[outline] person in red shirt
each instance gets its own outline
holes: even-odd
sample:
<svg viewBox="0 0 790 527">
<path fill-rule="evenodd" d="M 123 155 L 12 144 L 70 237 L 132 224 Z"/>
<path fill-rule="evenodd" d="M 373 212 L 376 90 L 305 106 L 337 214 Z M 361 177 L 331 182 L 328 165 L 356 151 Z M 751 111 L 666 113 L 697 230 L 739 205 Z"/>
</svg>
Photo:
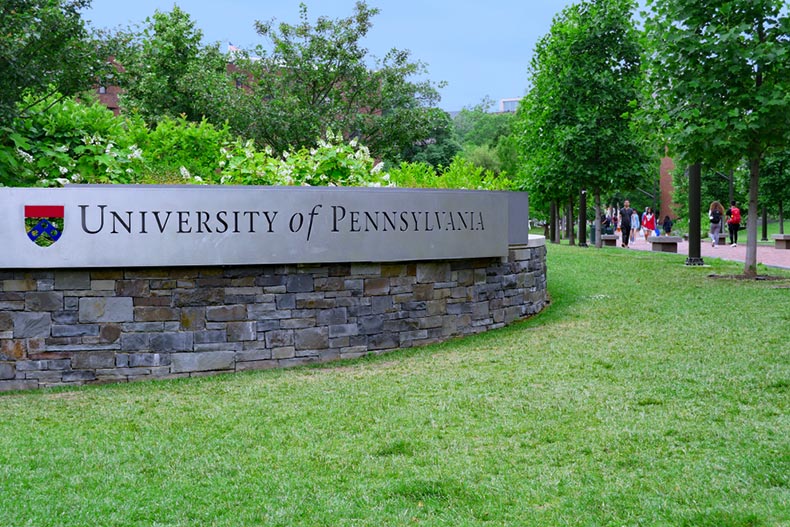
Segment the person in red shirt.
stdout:
<svg viewBox="0 0 790 527">
<path fill-rule="evenodd" d="M 731 207 L 726 212 L 730 242 L 732 247 L 736 247 L 738 239 L 738 232 L 740 228 L 741 218 L 741 211 L 737 206 L 735 200 L 731 201 Z"/>
<path fill-rule="evenodd" d="M 642 218 L 642 225 L 645 241 L 647 241 L 648 237 L 654 235 L 656 227 L 655 218 L 651 207 L 647 207 L 644 214 Z"/>
</svg>

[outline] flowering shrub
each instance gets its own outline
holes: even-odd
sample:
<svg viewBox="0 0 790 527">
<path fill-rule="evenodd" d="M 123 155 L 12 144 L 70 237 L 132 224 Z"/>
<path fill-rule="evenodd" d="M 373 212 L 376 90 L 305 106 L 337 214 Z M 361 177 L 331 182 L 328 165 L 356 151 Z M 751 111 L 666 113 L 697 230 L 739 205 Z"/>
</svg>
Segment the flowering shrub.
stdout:
<svg viewBox="0 0 790 527">
<path fill-rule="evenodd" d="M 17 185 L 55 186 L 71 182 L 129 183 L 133 181 L 141 151 L 136 145 L 128 142 L 122 121 L 116 118 L 110 110 L 95 102 L 80 103 L 72 99 L 59 100 L 54 96 L 34 104 L 32 100 L 26 99 L 25 103 L 31 106 L 26 116 L 15 119 L 10 128 L 3 129 L 0 138 L 4 139 L 0 147 L 0 184 Z"/>
<path fill-rule="evenodd" d="M 96 102 L 82 102 L 66 99 L 61 101 L 45 101 L 34 107 L 31 119 L 17 119 L 12 129 L 0 129 L 0 184 L 52 186 L 70 183 L 128 183 L 253 185 L 342 186 L 487 189 L 501 190 L 513 187 L 510 181 L 457 156 L 447 168 L 437 170 L 425 163 L 404 163 L 386 172 L 365 146 L 329 131 L 312 149 L 303 148 L 276 155 L 269 147 L 259 150 L 253 142 L 232 137 L 226 127 L 218 128 L 204 120 L 196 124 L 183 118 L 161 120 L 152 130 L 138 117 L 118 117 Z"/>
</svg>

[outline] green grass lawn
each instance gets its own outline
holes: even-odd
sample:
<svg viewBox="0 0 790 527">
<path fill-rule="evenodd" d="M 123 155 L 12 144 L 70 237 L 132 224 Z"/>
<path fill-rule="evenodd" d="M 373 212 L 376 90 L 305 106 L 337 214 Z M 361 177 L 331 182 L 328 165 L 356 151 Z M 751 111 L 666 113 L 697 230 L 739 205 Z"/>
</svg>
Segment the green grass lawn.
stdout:
<svg viewBox="0 0 790 527">
<path fill-rule="evenodd" d="M 321 367 L 194 379 L 0 395 L 0 526 L 294 526 L 493 525 L 530 526 L 790 526 L 790 272 L 780 281 L 743 281 L 709 278 L 708 274 L 740 274 L 743 265 L 705 258 L 710 267 L 685 267 L 683 255 L 550 245 L 548 259 L 551 305 L 540 315 L 506 329 L 434 346 Z"/>
</svg>

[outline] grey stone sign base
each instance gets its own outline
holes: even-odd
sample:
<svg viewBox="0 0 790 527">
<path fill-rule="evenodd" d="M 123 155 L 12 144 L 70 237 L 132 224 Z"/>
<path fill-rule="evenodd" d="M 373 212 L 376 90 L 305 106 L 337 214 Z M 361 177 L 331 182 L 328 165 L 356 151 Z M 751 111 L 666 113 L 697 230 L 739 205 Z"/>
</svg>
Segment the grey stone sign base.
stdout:
<svg viewBox="0 0 790 527">
<path fill-rule="evenodd" d="M 225 372 L 284 367 L 348 358 L 444 341 L 450 338 L 495 329 L 539 312 L 547 303 L 545 243 L 542 237 L 531 237 L 528 245 L 510 246 L 509 257 L 388 263 L 81 270 L 0 270 L 0 391 L 56 386 L 194 376 Z"/>
</svg>

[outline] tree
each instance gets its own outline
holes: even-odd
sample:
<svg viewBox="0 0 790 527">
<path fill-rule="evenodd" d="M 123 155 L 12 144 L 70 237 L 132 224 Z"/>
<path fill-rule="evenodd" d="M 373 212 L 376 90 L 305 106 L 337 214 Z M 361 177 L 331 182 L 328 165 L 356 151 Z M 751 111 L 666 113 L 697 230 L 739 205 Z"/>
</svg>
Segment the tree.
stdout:
<svg viewBox="0 0 790 527">
<path fill-rule="evenodd" d="M 745 276 L 756 276 L 758 190 L 761 161 L 772 149 L 787 143 L 790 132 L 790 25 L 785 2 L 781 0 L 647 0 L 651 11 L 646 21 L 647 47 L 646 59 L 649 95 L 644 100 L 654 106 L 653 126 L 666 131 L 673 154 L 689 165 L 700 163 L 715 166 L 723 162 L 735 167 L 742 159 L 749 164 L 748 239 L 744 272 Z"/>
<path fill-rule="evenodd" d="M 78 93 L 91 87 L 106 66 L 106 58 L 97 44 L 90 36 L 79 12 L 90 5 L 90 0 L 4 0 L 0 5 L 0 120 L 6 123 L 20 112 L 24 113 L 29 107 L 17 107 L 27 93 L 35 95 L 31 106 L 57 92 L 64 97 Z"/>
<path fill-rule="evenodd" d="M 519 107 L 515 129 L 520 141 L 523 170 L 523 185 L 533 193 L 553 201 L 572 202 L 574 196 L 588 189 L 594 193 L 596 206 L 596 225 L 600 216 L 600 193 L 617 189 L 631 190 L 646 171 L 646 157 L 643 145 L 631 126 L 630 105 L 638 96 L 640 76 L 639 67 L 641 50 L 632 18 L 633 2 L 629 0 L 585 0 L 564 10 L 553 21 L 551 31 L 538 42 L 530 67 L 531 88 Z M 580 211 L 583 222 L 585 211 Z M 600 244 L 600 235 L 595 241 Z"/>
<path fill-rule="evenodd" d="M 434 123 L 431 129 L 430 135 L 426 138 L 407 145 L 405 149 L 399 156 L 400 161 L 427 163 L 435 168 L 450 166 L 457 153 L 461 150 L 461 146 L 456 135 L 450 116 L 444 110 L 433 108 L 428 111 Z"/>
<path fill-rule="evenodd" d="M 153 16 L 146 19 L 146 26 L 141 33 L 130 31 L 118 33 L 111 38 L 117 47 L 117 60 L 122 65 L 121 82 L 125 92 L 122 96 L 122 107 L 126 112 L 140 113 L 151 125 L 163 117 L 177 118 L 182 115 L 191 121 L 198 122 L 205 116 L 218 126 L 224 122 L 233 85 L 226 71 L 227 57 L 219 52 L 219 44 L 201 45 L 202 33 L 188 14 L 176 6 L 169 12 L 156 11 Z"/>
<path fill-rule="evenodd" d="M 422 62 L 412 62 L 409 51 L 393 49 L 381 60 L 374 60 L 360 43 L 372 28 L 372 19 L 379 11 L 358 1 L 351 17 L 334 20 L 319 16 L 314 25 L 309 21 L 305 4 L 300 5 L 300 23 L 296 25 L 256 22 L 257 32 L 271 42 L 270 51 L 258 46 L 253 57 L 238 56 L 236 66 L 248 75 L 241 97 L 241 111 L 234 111 L 230 123 L 238 132 L 278 151 L 312 145 L 330 129 L 343 133 L 346 138 L 357 138 L 377 156 L 395 160 L 410 145 L 430 137 L 436 121 L 430 108 L 439 100 L 438 91 L 432 82 L 409 80 L 426 72 Z"/>
</svg>

